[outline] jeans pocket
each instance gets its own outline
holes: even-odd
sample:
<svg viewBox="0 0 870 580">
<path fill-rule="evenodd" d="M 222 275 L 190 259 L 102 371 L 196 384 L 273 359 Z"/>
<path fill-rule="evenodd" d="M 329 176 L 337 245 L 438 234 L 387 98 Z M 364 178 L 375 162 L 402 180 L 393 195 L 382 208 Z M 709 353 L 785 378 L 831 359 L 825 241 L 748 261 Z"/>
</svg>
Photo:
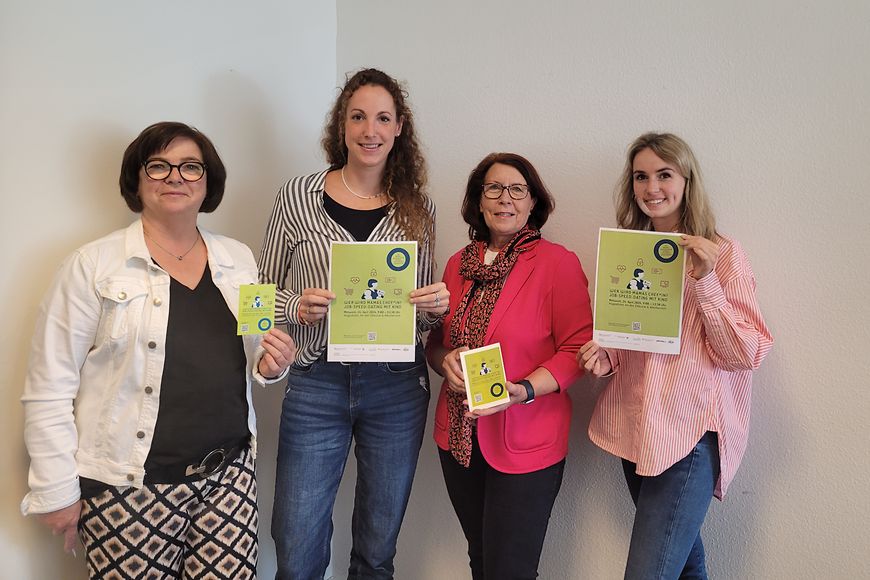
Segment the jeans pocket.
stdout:
<svg viewBox="0 0 870 580">
<path fill-rule="evenodd" d="M 378 362 L 378 367 L 389 374 L 398 375 L 428 374 L 426 367 L 426 359 L 421 345 L 417 345 L 415 349 L 415 360 L 407 362 Z"/>
<path fill-rule="evenodd" d="M 312 376 L 312 371 L 319 361 L 316 361 L 308 365 L 297 366 L 295 363 L 291 365 L 288 370 L 287 381 L 285 391 L 285 395 L 291 391 L 297 389 L 303 385 L 301 384 L 310 382 L 309 376 Z"/>
<path fill-rule="evenodd" d="M 381 368 L 388 373 L 400 375 L 410 375 L 419 373 L 425 371 L 425 362 L 413 361 L 415 362 L 384 362 L 378 363 Z"/>
</svg>

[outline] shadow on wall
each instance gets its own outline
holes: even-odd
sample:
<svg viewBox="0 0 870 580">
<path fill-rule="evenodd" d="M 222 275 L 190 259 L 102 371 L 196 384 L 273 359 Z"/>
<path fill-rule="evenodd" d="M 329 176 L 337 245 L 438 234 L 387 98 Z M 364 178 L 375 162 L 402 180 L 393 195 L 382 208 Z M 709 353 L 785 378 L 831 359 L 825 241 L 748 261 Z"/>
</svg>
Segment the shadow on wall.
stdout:
<svg viewBox="0 0 870 580">
<path fill-rule="evenodd" d="M 264 235 L 264 230 L 270 214 L 278 188 L 294 174 L 293 158 L 310 159 L 309 151 L 303 157 L 288 149 L 289 143 L 296 142 L 299 148 L 310 144 L 298 139 L 281 140 L 281 135 L 293 136 L 307 133 L 298 120 L 305 111 L 293 111 L 272 102 L 255 80 L 231 70 L 212 76 L 206 81 L 202 94 L 202 130 L 212 138 L 227 168 L 227 185 L 223 202 L 214 215 L 205 218 L 207 222 L 223 224 L 217 230 L 247 243 L 257 257 Z"/>
<path fill-rule="evenodd" d="M 631 528 L 631 502 L 626 490 L 619 460 L 601 450 L 589 440 L 587 432 L 589 422 L 598 395 L 606 385 L 606 380 L 597 380 L 584 376 L 570 388 L 573 405 L 573 413 L 568 456 L 562 488 L 554 506 L 541 559 L 540 574 L 542 578 L 573 577 L 611 577 L 615 562 L 623 560 L 627 550 L 627 541 Z M 615 567 L 621 569 L 621 563 Z"/>
<path fill-rule="evenodd" d="M 51 228 L 37 237 L 33 231 L 22 231 L 19 238 L 27 249 L 19 264 L 11 265 L 15 272 L 20 294 L 27 297 L 26 301 L 6 301 L 0 315 L 11 324 L 20 340 L 10 341 L 12 367 L 7 369 L 10 381 L 0 400 L 0 420 L 13 436 L 4 443 L 8 448 L 13 476 L 0 479 L 0 497 L 12 499 L 0 506 L 0 519 L 3 523 L 5 540 L 18 545 L 17 552 L 31 554 L 27 569 L 33 578 L 86 578 L 84 562 L 80 549 L 78 559 L 62 555 L 62 539 L 55 537 L 33 517 L 23 518 L 18 511 L 19 502 L 27 491 L 26 481 L 29 461 L 23 442 L 23 410 L 19 400 L 23 391 L 33 331 L 39 305 L 61 262 L 79 246 L 125 226 L 131 221 L 132 215 L 120 195 L 117 183 L 123 150 L 133 137 L 122 127 L 84 118 L 65 133 L 73 137 L 66 143 L 56 171 L 66 172 L 61 181 L 67 185 L 63 190 L 48 191 L 27 199 L 25 213 L 34 216 L 47 216 Z"/>
<path fill-rule="evenodd" d="M 789 372 L 778 355 L 778 344 L 753 376 L 753 402 L 748 445 L 743 461 L 723 503 L 713 500 L 703 531 L 709 569 L 712 575 L 719 577 L 747 578 L 761 571 L 772 572 L 777 569 L 778 553 L 785 553 L 785 546 L 774 545 L 768 530 L 758 527 L 758 522 L 776 522 L 778 518 L 775 512 L 780 501 L 777 496 L 788 495 L 793 476 L 806 468 L 801 459 L 805 454 L 806 443 L 801 440 L 799 430 L 790 428 L 799 424 L 798 414 L 783 390 L 778 385 L 795 384 L 788 381 Z M 824 577 L 831 572 L 822 565 L 816 570 L 809 568 L 805 570 L 807 577 Z M 819 565 L 820 557 L 807 558 Z M 795 499 L 795 508 L 800 509 L 799 500 Z"/>
</svg>

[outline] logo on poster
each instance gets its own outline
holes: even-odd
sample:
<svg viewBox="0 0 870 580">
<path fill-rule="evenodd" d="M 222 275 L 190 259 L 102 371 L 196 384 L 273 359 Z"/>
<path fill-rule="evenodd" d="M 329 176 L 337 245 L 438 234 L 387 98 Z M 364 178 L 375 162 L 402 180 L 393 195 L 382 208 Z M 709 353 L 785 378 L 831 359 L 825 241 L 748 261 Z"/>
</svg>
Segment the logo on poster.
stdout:
<svg viewBox="0 0 870 580">
<path fill-rule="evenodd" d="M 394 271 L 402 271 L 408 267 L 411 261 L 409 252 L 402 248 L 395 248 L 387 254 L 386 262 L 389 268 Z"/>
</svg>

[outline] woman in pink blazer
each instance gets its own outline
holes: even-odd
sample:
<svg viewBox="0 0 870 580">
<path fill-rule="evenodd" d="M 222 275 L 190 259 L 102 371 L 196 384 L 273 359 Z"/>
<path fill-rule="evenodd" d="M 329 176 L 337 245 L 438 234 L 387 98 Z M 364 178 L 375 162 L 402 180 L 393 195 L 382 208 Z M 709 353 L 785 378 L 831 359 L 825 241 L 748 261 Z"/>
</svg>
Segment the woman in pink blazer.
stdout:
<svg viewBox="0 0 870 580">
<path fill-rule="evenodd" d="M 540 231 L 554 207 L 553 199 L 531 163 L 517 154 L 493 153 L 480 162 L 469 177 L 462 209 L 472 242 L 449 259 L 443 278 L 450 292 L 450 307 L 442 327 L 430 333 L 426 355 L 433 368 L 444 377 L 437 407 L 434 434 L 449 495 L 469 545 L 470 564 L 474 580 L 535 578 L 552 506 L 560 487 L 565 464 L 572 406 L 566 389 L 581 375 L 574 359 L 580 346 L 592 338 L 592 318 L 585 275 L 575 254 L 561 246 L 542 239 Z M 500 406 L 468 412 L 459 352 L 497 342 L 501 344 L 510 401 Z"/>
</svg>

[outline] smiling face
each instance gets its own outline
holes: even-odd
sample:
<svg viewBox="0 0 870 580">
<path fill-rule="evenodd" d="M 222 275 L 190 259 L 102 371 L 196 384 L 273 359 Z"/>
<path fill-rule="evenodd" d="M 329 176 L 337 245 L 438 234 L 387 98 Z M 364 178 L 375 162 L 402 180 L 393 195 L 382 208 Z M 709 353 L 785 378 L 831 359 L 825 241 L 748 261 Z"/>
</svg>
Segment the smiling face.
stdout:
<svg viewBox="0 0 870 580">
<path fill-rule="evenodd" d="M 500 249 L 510 241 L 513 236 L 525 226 L 536 201 L 531 193 L 521 200 L 512 199 L 507 190 L 502 190 L 501 195 L 498 199 L 489 199 L 481 194 L 479 207 L 490 234 L 490 249 Z M 525 178 L 518 170 L 511 166 L 495 162 L 487 171 L 484 178 L 484 183 L 498 183 L 504 186 L 517 184 L 527 185 Z"/>
<path fill-rule="evenodd" d="M 142 213 L 144 217 L 154 219 L 164 219 L 170 216 L 180 214 L 193 214 L 194 219 L 205 199 L 208 173 L 196 182 L 188 182 L 182 178 L 177 167 L 173 167 L 166 178 L 159 180 L 149 178 L 142 167 L 139 172 L 139 183 L 138 194 L 143 206 Z M 172 140 L 163 151 L 150 155 L 146 161 L 163 160 L 175 166 L 186 161 L 197 161 L 202 163 L 203 157 L 199 147 L 191 138 L 179 137 Z"/>
<path fill-rule="evenodd" d="M 402 119 L 397 117 L 395 104 L 391 95 L 384 87 L 377 85 L 364 85 L 357 89 L 348 101 L 344 122 L 344 134 L 345 144 L 348 150 L 347 157 L 349 165 L 358 165 L 368 167 L 384 167 L 395 140 L 402 130 Z"/>
<path fill-rule="evenodd" d="M 641 211 L 650 218 L 656 231 L 675 231 L 679 226 L 686 180 L 672 163 L 665 162 L 650 149 L 646 148 L 637 153 L 633 161 L 633 188 L 635 200 Z"/>
</svg>

